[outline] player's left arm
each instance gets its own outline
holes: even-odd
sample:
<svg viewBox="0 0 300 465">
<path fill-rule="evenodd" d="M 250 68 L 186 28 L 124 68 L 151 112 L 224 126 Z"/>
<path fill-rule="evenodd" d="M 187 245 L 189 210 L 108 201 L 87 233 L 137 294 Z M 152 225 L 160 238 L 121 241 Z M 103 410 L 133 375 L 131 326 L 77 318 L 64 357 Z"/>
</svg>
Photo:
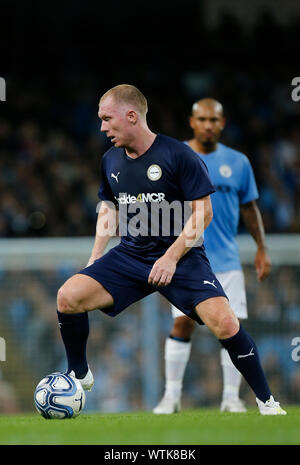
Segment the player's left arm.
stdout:
<svg viewBox="0 0 300 465">
<path fill-rule="evenodd" d="M 164 255 L 155 262 L 149 275 L 148 283 L 159 286 L 167 286 L 171 281 L 176 270 L 176 266 L 179 260 L 190 250 L 200 237 L 213 218 L 213 212 L 210 197 L 209 195 L 202 198 L 191 201 L 191 208 L 192 212 L 181 233 L 178 237 L 166 251 Z"/>
<path fill-rule="evenodd" d="M 245 225 L 247 229 L 254 239 L 257 245 L 257 250 L 255 258 L 255 264 L 257 276 L 259 280 L 265 279 L 269 274 L 271 270 L 271 260 L 268 251 L 265 238 L 265 233 L 264 226 L 261 214 L 255 199 L 240 206 L 241 214 Z"/>
</svg>

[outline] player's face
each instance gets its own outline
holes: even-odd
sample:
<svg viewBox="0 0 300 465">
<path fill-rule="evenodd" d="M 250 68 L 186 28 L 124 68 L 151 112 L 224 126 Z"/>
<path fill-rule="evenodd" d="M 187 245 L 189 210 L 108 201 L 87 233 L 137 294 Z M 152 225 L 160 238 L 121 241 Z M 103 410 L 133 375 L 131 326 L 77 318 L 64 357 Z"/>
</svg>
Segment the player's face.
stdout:
<svg viewBox="0 0 300 465">
<path fill-rule="evenodd" d="M 106 133 L 107 137 L 110 138 L 112 143 L 117 147 L 123 147 L 127 145 L 131 139 L 131 127 L 126 110 L 123 105 L 117 105 L 112 98 L 108 96 L 99 104 L 99 108 L 98 117 L 102 120 L 101 127 L 101 131 Z"/>
<path fill-rule="evenodd" d="M 214 106 L 202 105 L 198 105 L 193 114 L 190 118 L 190 125 L 193 130 L 195 138 L 201 143 L 205 145 L 215 144 L 219 139 L 225 124 L 225 120 L 222 113 L 218 108 Z"/>
</svg>

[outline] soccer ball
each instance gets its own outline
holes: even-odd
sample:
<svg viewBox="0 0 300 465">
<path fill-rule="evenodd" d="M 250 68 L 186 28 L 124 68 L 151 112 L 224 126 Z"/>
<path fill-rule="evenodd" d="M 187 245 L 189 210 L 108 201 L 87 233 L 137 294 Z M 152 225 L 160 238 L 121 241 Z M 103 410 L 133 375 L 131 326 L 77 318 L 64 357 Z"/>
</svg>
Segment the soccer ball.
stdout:
<svg viewBox="0 0 300 465">
<path fill-rule="evenodd" d="M 75 418 L 80 414 L 85 404 L 85 393 L 81 385 L 80 381 L 67 374 L 56 372 L 48 375 L 39 382 L 34 393 L 34 402 L 37 410 L 45 419 L 56 419 Z"/>
</svg>

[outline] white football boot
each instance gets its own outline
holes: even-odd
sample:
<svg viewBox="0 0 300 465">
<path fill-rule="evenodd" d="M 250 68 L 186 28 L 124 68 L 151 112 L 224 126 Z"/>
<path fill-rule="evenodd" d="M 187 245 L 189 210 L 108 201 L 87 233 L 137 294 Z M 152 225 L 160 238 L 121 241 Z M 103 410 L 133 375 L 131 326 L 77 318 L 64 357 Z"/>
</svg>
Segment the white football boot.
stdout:
<svg viewBox="0 0 300 465">
<path fill-rule="evenodd" d="M 87 373 L 85 377 L 81 379 L 76 378 L 75 374 L 73 370 L 69 373 L 68 374 L 73 377 L 79 380 L 84 390 L 91 391 L 92 388 L 94 384 L 94 378 L 90 368 L 89 368 Z"/>
<path fill-rule="evenodd" d="M 181 409 L 181 405 L 180 400 L 175 400 L 169 397 L 165 396 L 164 396 L 158 404 L 152 411 L 155 414 L 173 414 L 179 412 Z"/>
<path fill-rule="evenodd" d="M 221 402 L 220 411 L 223 412 L 227 411 L 233 413 L 243 413 L 247 412 L 247 410 L 242 400 L 238 398 L 239 399 L 226 399 Z"/>
<path fill-rule="evenodd" d="M 288 413 L 287 412 L 283 410 L 280 406 L 279 402 L 276 402 L 273 397 L 273 396 L 269 397 L 271 398 L 264 403 L 257 398 L 256 399 L 257 404 L 261 415 L 285 415 Z"/>
</svg>

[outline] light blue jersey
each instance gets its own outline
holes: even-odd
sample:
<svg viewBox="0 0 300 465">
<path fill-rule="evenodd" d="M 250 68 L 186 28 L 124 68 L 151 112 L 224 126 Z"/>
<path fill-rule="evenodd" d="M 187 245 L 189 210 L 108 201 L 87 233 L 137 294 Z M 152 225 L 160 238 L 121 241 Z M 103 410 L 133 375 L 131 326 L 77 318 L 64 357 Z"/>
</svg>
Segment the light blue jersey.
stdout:
<svg viewBox="0 0 300 465">
<path fill-rule="evenodd" d="M 258 192 L 252 168 L 248 159 L 245 155 L 224 145 L 219 143 L 216 151 L 206 154 L 198 153 L 207 166 L 210 178 L 216 189 L 215 193 L 211 195 L 213 211 L 213 220 L 205 231 L 204 238 L 205 249 L 213 270 L 215 273 L 241 269 L 241 265 L 236 237 L 238 229 L 240 210 L 240 204 L 245 204 L 258 198 Z"/>
</svg>

